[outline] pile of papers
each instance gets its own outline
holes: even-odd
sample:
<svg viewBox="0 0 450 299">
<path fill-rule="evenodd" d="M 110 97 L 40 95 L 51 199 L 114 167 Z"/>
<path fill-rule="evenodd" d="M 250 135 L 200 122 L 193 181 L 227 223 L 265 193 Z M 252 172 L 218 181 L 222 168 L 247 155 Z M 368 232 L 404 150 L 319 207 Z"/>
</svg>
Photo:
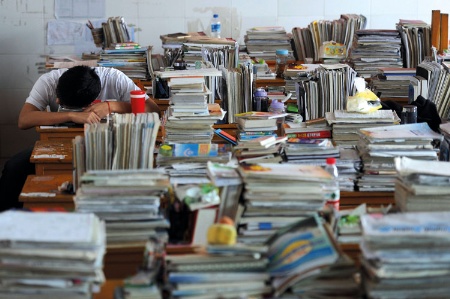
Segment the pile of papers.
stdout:
<svg viewBox="0 0 450 299">
<path fill-rule="evenodd" d="M 0 279 L 0 298 L 31 298 L 42 299 L 47 298 L 90 299 L 94 291 L 98 292 L 100 286 L 105 280 L 103 273 L 103 257 L 105 253 L 105 230 L 104 223 L 92 213 L 86 214 L 75 213 L 6 211 L 0 214 L 0 224 L 2 228 L 0 232 L 0 258 L 1 262 Z"/>
<path fill-rule="evenodd" d="M 360 129 L 359 132 L 360 139 L 358 143 L 357 148 L 363 164 L 363 170 L 362 175 L 357 184 L 360 191 L 394 191 L 396 172 L 394 164 L 394 158 L 401 156 L 412 158 L 420 160 L 433 161 L 437 161 L 437 150 L 433 148 L 432 142 L 435 140 L 442 140 L 442 135 L 431 130 L 427 123 L 410 124 L 367 128 Z"/>
<path fill-rule="evenodd" d="M 149 238 L 153 237 L 159 240 L 167 240 L 167 230 L 169 224 L 160 211 L 160 198 L 169 188 L 169 179 L 161 170 L 122 170 L 110 171 L 88 171 L 80 177 L 80 187 L 76 190 L 75 201 L 76 212 L 93 213 L 106 222 L 107 242 L 108 247 L 122 247 L 143 246 Z"/>
<path fill-rule="evenodd" d="M 450 257 L 449 253 L 450 247 L 450 212 L 408 212 L 406 213 L 379 215 L 368 214 L 360 216 L 363 232 L 363 240 L 361 244 L 363 285 L 368 298 L 447 298 L 450 291 L 448 281 L 450 277 Z"/>
<path fill-rule="evenodd" d="M 426 161 L 416 160 L 405 157 L 396 157 L 395 164 L 398 175 L 395 186 L 395 199 L 396 205 L 402 212 L 411 211 L 450 211 L 450 174 L 448 162 L 440 161 Z"/>
</svg>

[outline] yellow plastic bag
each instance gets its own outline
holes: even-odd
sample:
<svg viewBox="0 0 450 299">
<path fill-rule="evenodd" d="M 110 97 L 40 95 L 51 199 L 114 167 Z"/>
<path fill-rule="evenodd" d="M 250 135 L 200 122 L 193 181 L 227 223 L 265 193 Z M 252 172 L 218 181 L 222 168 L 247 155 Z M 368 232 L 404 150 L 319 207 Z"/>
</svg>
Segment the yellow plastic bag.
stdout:
<svg viewBox="0 0 450 299">
<path fill-rule="evenodd" d="M 349 96 L 347 100 L 347 105 L 346 110 L 350 112 L 369 113 L 373 112 L 382 108 L 380 99 L 370 90 L 365 87 L 365 83 L 364 78 L 355 78 L 355 84 L 357 91 L 355 96 Z"/>
</svg>

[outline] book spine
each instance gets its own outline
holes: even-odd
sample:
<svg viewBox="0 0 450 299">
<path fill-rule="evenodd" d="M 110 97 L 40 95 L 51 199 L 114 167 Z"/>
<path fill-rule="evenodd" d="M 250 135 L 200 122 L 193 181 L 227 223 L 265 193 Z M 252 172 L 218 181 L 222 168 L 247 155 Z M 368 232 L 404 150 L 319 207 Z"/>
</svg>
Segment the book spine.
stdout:
<svg viewBox="0 0 450 299">
<path fill-rule="evenodd" d="M 330 130 L 323 130 L 325 131 L 306 132 L 288 133 L 285 135 L 289 138 L 331 138 L 332 136 L 331 137 L 332 134 Z"/>
</svg>

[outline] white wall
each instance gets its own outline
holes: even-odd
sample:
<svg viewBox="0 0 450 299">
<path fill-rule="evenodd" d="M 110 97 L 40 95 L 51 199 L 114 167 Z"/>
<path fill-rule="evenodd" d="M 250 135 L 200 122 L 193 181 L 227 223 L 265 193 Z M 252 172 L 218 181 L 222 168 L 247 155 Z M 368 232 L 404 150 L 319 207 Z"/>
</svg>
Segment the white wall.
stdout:
<svg viewBox="0 0 450 299">
<path fill-rule="evenodd" d="M 106 0 L 105 19 L 110 16 L 123 16 L 127 23 L 136 27 L 136 41 L 143 45 L 153 45 L 155 52 L 162 53 L 159 35 L 165 33 L 200 31 L 208 32 L 208 25 L 213 13 L 219 13 L 222 24 L 222 36 L 231 37 L 242 43 L 245 32 L 249 27 L 278 25 L 285 27 L 288 32 L 295 26 L 305 27 L 313 20 L 329 20 L 338 19 L 341 13 L 355 13 L 365 15 L 368 20 L 367 29 L 395 29 L 395 23 L 400 19 L 419 19 L 431 23 L 431 10 L 440 9 L 442 13 L 450 13 L 450 2 L 433 0 L 258 0 L 121 0 Z M 26 146 L 32 145 L 37 137 L 34 129 L 22 131 L 17 128 L 17 120 L 20 109 L 32 86 L 39 75 L 37 65 L 45 61 L 42 55 L 51 54 L 81 54 L 86 47 L 98 50 L 89 43 L 78 43 L 74 45 L 47 46 L 46 25 L 49 20 L 54 20 L 54 0 L 1 0 L 0 5 L 0 157 L 0 169 L 5 160 Z M 73 21 L 85 23 L 86 19 Z"/>
</svg>

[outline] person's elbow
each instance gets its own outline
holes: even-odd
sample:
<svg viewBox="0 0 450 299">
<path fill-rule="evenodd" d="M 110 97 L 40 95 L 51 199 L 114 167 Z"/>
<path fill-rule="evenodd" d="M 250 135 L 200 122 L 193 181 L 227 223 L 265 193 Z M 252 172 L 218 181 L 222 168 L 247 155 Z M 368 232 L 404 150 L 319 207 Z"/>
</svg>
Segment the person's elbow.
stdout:
<svg viewBox="0 0 450 299">
<path fill-rule="evenodd" d="M 31 128 L 30 124 L 26 122 L 23 118 L 19 117 L 18 122 L 18 128 L 21 130 L 25 130 Z"/>
</svg>

